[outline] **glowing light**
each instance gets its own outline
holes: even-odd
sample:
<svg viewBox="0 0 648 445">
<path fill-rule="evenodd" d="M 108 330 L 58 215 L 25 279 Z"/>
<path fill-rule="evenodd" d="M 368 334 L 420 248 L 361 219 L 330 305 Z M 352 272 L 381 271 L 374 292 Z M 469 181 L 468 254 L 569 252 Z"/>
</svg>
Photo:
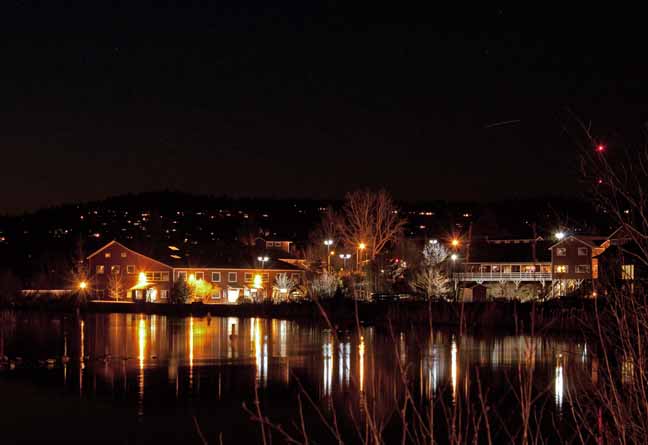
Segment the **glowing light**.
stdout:
<svg viewBox="0 0 648 445">
<path fill-rule="evenodd" d="M 85 281 L 81 281 L 79 284 L 79 289 L 84 290 L 87 288 L 87 282 Z"/>
<path fill-rule="evenodd" d="M 598 179 L 597 182 L 597 184 L 601 185 L 603 182 L 603 180 L 602 179 Z"/>
<path fill-rule="evenodd" d="M 254 288 L 258 289 L 263 288 L 262 277 L 262 275 L 261 274 L 257 274 L 254 276 L 254 280 L 253 284 Z"/>
<path fill-rule="evenodd" d="M 458 255 L 456 254 L 452 254 L 450 258 L 451 258 L 452 261 L 456 261 L 458 259 Z"/>
<path fill-rule="evenodd" d="M 560 231 L 559 231 L 555 233 L 555 237 L 557 240 L 561 240 L 565 238 L 566 234 L 564 232 Z"/>
<path fill-rule="evenodd" d="M 330 246 L 335 242 L 331 239 L 328 239 L 324 241 L 324 244 L 328 246 Z"/>
<path fill-rule="evenodd" d="M 438 244 L 438 240 L 436 239 L 430 239 L 429 242 L 431 244 Z"/>
<path fill-rule="evenodd" d="M 596 151 L 600 153 L 601 153 L 605 151 L 605 146 L 603 144 L 599 144 L 598 146 L 597 144 Z"/>
<path fill-rule="evenodd" d="M 455 239 L 452 239 L 451 243 L 452 247 L 456 247 L 459 246 L 460 242 L 457 238 L 453 238 Z"/>
<path fill-rule="evenodd" d="M 229 303 L 235 303 L 238 301 L 239 295 L 239 290 L 237 289 L 228 289 L 227 294 Z"/>
<path fill-rule="evenodd" d="M 333 365 L 332 343 L 331 342 L 330 334 L 328 334 L 323 345 L 323 390 L 324 396 L 331 396 Z"/>
<path fill-rule="evenodd" d="M 146 330 L 144 318 L 140 318 L 138 326 L 138 340 L 139 352 L 138 356 L 139 362 L 138 385 L 138 415 L 143 417 L 144 411 L 144 361 L 146 342 Z"/>
<path fill-rule="evenodd" d="M 147 283 L 147 278 L 145 273 L 144 272 L 140 272 L 138 276 L 138 285 L 141 286 L 145 286 Z"/>
<path fill-rule="evenodd" d="M 360 242 L 362 243 L 359 243 L 358 247 L 360 250 L 364 250 L 366 248 L 366 244 L 364 242 Z"/>
<path fill-rule="evenodd" d="M 150 290 L 149 294 L 149 298 L 151 302 L 152 302 L 156 301 L 157 297 L 157 289 L 154 288 Z"/>
<path fill-rule="evenodd" d="M 190 274 L 188 278 L 188 280 L 191 284 L 192 283 L 196 281 L 196 279 L 194 274 Z"/>
</svg>

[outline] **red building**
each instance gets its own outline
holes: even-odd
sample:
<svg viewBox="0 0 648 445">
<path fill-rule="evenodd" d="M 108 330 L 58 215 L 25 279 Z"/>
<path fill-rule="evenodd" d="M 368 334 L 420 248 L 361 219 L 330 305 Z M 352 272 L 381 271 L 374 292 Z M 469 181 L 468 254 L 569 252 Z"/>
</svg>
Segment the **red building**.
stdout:
<svg viewBox="0 0 648 445">
<path fill-rule="evenodd" d="M 235 303 L 241 298 L 253 301 L 259 301 L 267 298 L 284 299 L 300 285 L 305 283 L 304 271 L 290 264 L 278 260 L 268 259 L 259 265 L 243 264 L 210 264 L 209 258 L 193 256 L 183 256 L 181 250 L 174 246 L 168 246 L 163 258 L 156 259 L 133 250 L 116 241 L 112 241 L 87 257 L 92 295 L 97 298 L 130 299 L 137 301 L 167 302 L 175 281 L 184 280 L 190 285 L 194 299 L 209 303 Z M 287 283 L 292 289 L 278 286 L 282 283 Z M 279 275 L 285 281 L 278 280 Z"/>
</svg>

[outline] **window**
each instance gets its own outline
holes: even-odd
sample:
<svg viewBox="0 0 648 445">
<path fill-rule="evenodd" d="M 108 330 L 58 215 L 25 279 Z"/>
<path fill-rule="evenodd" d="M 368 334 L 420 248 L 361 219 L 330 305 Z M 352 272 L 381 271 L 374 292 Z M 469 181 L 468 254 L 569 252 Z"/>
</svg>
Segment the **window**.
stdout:
<svg viewBox="0 0 648 445">
<path fill-rule="evenodd" d="M 568 265 L 555 265 L 554 268 L 554 272 L 557 273 L 568 273 Z"/>
<path fill-rule="evenodd" d="M 168 299 L 168 295 L 169 291 L 165 289 L 164 289 L 160 291 L 160 299 L 164 300 Z"/>
<path fill-rule="evenodd" d="M 121 258 L 125 258 L 127 257 L 127 253 L 125 252 L 121 252 L 120 254 Z"/>
<path fill-rule="evenodd" d="M 269 282 L 269 273 L 263 273 L 262 281 L 263 280 L 265 282 Z"/>
<path fill-rule="evenodd" d="M 195 279 L 198 280 L 203 280 L 204 278 L 204 272 L 196 272 L 195 275 Z"/>
<path fill-rule="evenodd" d="M 500 273 L 501 269 L 500 271 L 500 266 L 498 265 L 493 265 L 491 269 L 492 272 L 495 273 Z"/>
<path fill-rule="evenodd" d="M 158 271 L 156 272 L 146 272 L 146 278 L 148 282 L 152 282 L 169 281 L 169 272 Z M 186 279 L 186 272 L 178 272 L 180 273 L 184 273 Z"/>
<path fill-rule="evenodd" d="M 133 265 L 128 265 L 127 264 L 126 269 L 127 274 L 134 274 L 135 272 L 135 266 Z"/>
<path fill-rule="evenodd" d="M 566 256 L 566 251 L 567 249 L 563 247 L 560 247 L 556 248 L 556 255 L 559 256 Z"/>
<path fill-rule="evenodd" d="M 211 295 L 211 299 L 220 299 L 221 297 L 221 291 L 219 290 L 215 290 L 213 294 Z"/>
<path fill-rule="evenodd" d="M 220 282 L 221 280 L 221 273 L 219 272 L 212 272 L 212 282 Z"/>
<path fill-rule="evenodd" d="M 252 282 L 252 273 L 250 272 L 245 272 L 244 275 L 244 281 L 247 283 Z"/>
<path fill-rule="evenodd" d="M 519 273 L 520 271 L 520 266 L 518 265 L 512 265 L 511 268 L 511 272 L 514 273 Z"/>
<path fill-rule="evenodd" d="M 111 254 L 110 252 L 106 252 L 104 255 L 105 258 L 111 258 Z"/>
<path fill-rule="evenodd" d="M 536 272 L 536 266 L 534 265 L 525 265 L 523 268 L 523 272 L 527 273 L 531 273 Z"/>
<path fill-rule="evenodd" d="M 625 280 L 633 280 L 634 278 L 634 265 L 622 265 L 622 271 L 621 269 L 622 275 L 622 279 Z"/>
<path fill-rule="evenodd" d="M 576 265 L 575 270 L 576 273 L 585 273 L 589 274 L 590 272 L 590 265 L 586 264 L 584 265 Z"/>
<path fill-rule="evenodd" d="M 103 265 L 97 265 L 96 268 L 96 273 L 99 274 L 104 274 L 105 270 L 105 266 Z"/>
<path fill-rule="evenodd" d="M 235 282 L 238 280 L 237 276 L 237 272 L 228 272 L 228 282 Z"/>
<path fill-rule="evenodd" d="M 111 264 L 110 269 L 111 274 L 120 274 L 120 266 L 118 265 L 112 265 Z"/>
<path fill-rule="evenodd" d="M 281 247 L 282 245 L 282 243 L 280 242 L 274 242 L 274 246 L 277 247 Z"/>
<path fill-rule="evenodd" d="M 588 256 L 588 248 L 586 247 L 578 247 L 578 256 Z"/>
<path fill-rule="evenodd" d="M 185 271 L 178 271 L 177 274 L 177 278 L 186 281 L 187 279 L 187 272 Z"/>
</svg>

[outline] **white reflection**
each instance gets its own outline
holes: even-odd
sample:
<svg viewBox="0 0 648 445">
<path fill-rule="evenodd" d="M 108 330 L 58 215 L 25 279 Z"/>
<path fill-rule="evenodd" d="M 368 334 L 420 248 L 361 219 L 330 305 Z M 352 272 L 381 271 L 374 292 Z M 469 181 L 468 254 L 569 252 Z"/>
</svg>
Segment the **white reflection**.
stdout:
<svg viewBox="0 0 648 445">
<path fill-rule="evenodd" d="M 350 342 L 345 343 L 345 352 L 344 356 L 345 360 L 345 365 L 344 369 L 345 373 L 345 382 L 348 388 L 350 381 Z"/>
<path fill-rule="evenodd" d="M 81 393 L 83 389 L 83 371 L 85 367 L 84 359 L 85 353 L 85 349 L 84 345 L 85 341 L 85 325 L 84 320 L 80 320 L 80 356 L 79 379 L 79 392 Z"/>
<path fill-rule="evenodd" d="M 191 316 L 189 326 L 189 386 L 193 391 L 193 376 L 194 354 L 194 321 L 193 316 Z"/>
<path fill-rule="evenodd" d="M 360 392 L 363 393 L 364 391 L 364 365 L 365 349 L 364 336 L 360 336 L 360 343 L 358 348 L 359 358 L 359 380 Z"/>
<path fill-rule="evenodd" d="M 323 388 L 324 396 L 330 396 L 331 394 L 333 363 L 332 345 L 331 342 L 330 333 L 325 335 L 325 342 L 323 345 Z"/>
<path fill-rule="evenodd" d="M 287 357 L 287 321 L 282 319 L 279 323 L 279 339 L 280 357 Z"/>
<path fill-rule="evenodd" d="M 555 370 L 555 401 L 559 412 L 562 411 L 564 391 L 564 379 L 562 358 L 562 354 L 559 354 L 557 364 Z"/>
</svg>

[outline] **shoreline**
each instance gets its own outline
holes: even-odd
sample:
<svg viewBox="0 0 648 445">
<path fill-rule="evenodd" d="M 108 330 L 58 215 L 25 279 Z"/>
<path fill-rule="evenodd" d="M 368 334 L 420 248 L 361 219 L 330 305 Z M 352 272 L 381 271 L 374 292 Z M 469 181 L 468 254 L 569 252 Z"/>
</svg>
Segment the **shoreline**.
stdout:
<svg viewBox="0 0 648 445">
<path fill-rule="evenodd" d="M 429 324 L 431 319 L 433 326 L 459 327 L 461 322 L 463 328 L 474 330 L 489 330 L 517 332 L 530 332 L 531 328 L 536 332 L 581 333 L 594 323 L 595 306 L 604 302 L 591 300 L 554 300 L 538 303 L 523 303 L 510 301 L 471 302 L 457 303 L 441 301 L 425 302 L 359 302 L 343 299 L 326 300 L 319 305 L 313 302 L 293 303 L 278 303 L 212 304 L 196 303 L 179 305 L 167 303 L 96 302 L 90 301 L 77 307 L 68 300 L 38 300 L 9 305 L 5 309 L 54 312 L 107 313 L 136 313 L 175 316 L 254 317 L 283 319 L 328 324 L 322 314 L 324 310 L 332 325 L 340 329 L 354 328 L 358 320 L 363 325 L 387 327 L 391 324 Z"/>
</svg>

